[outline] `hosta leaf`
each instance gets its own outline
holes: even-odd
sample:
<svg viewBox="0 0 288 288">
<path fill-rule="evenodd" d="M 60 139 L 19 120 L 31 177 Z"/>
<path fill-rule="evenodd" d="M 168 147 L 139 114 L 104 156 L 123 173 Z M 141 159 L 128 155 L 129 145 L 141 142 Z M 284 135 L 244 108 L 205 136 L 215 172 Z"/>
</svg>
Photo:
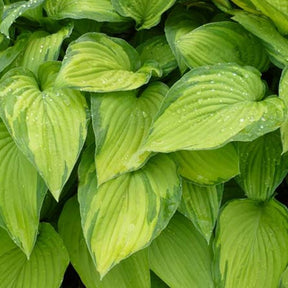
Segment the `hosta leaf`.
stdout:
<svg viewBox="0 0 288 288">
<path fill-rule="evenodd" d="M 58 199 L 63 186 L 67 180 L 77 159 L 85 140 L 86 135 L 87 115 L 85 98 L 77 91 L 68 89 L 58 90 L 53 87 L 56 75 L 59 70 L 59 63 L 55 62 L 46 62 L 39 70 L 39 76 L 40 88 L 33 73 L 22 68 L 17 68 L 10 71 L 1 79 L 0 86 L 0 107 L 1 116 L 17 144 L 24 154 L 34 164 L 55 198 Z"/>
<path fill-rule="evenodd" d="M 131 256 L 116 266 L 106 275 L 102 281 L 100 281 L 100 276 L 96 269 L 85 242 L 82 230 L 79 208 L 76 197 L 74 197 L 65 204 L 63 211 L 58 222 L 59 232 L 63 239 L 69 253 L 72 264 L 81 278 L 82 281 L 87 288 L 109 288 L 113 287 L 122 288 L 150 288 L 150 277 L 148 259 L 146 250 L 137 253 Z"/>
<path fill-rule="evenodd" d="M 67 266 L 69 262 L 68 254 L 62 240 L 49 223 L 42 223 L 40 227 L 38 238 L 30 258 L 28 261 L 25 255 L 12 241 L 4 230 L 0 229 L 0 287 L 11 288 L 17 287 L 28 288 L 40 287 L 43 288 L 58 288 L 61 283 Z"/>
<path fill-rule="evenodd" d="M 179 81 L 175 83 L 166 96 L 148 138 L 145 148 L 150 151 L 165 152 L 170 152 L 178 150 L 201 150 L 215 148 L 223 145 L 237 136 L 237 140 L 246 141 L 254 139 L 270 131 L 277 129 L 282 123 L 286 113 L 286 109 L 282 100 L 277 97 L 272 97 L 262 100 L 265 92 L 265 84 L 261 81 L 259 72 L 251 67 L 241 67 L 235 64 L 224 64 L 220 65 L 210 66 L 196 68 L 185 74 Z M 260 119 L 265 116 L 265 122 Z"/>
<path fill-rule="evenodd" d="M 240 7 L 247 11 L 253 12 L 257 12 L 256 9 L 255 5 L 253 4 L 251 0 L 230 0 L 234 3 Z"/>
<path fill-rule="evenodd" d="M 119 15 L 113 8 L 111 1 L 107 0 L 83 0 L 79 1 L 71 0 L 46 0 L 45 5 L 45 9 L 49 17 L 56 19 L 62 19 L 67 18 L 80 19 L 84 18 L 102 22 L 103 21 L 115 22 L 119 22 L 125 19 Z"/>
<path fill-rule="evenodd" d="M 206 185 L 213 185 L 225 182 L 238 174 L 239 174 L 239 159 L 237 151 L 232 143 L 228 143 L 228 144 L 220 148 L 212 150 L 194 151 L 178 151 L 171 154 L 179 165 L 179 172 L 181 176 L 189 180 L 199 184 Z"/>
<path fill-rule="evenodd" d="M 189 11 L 182 6 L 176 6 L 169 15 L 165 23 L 165 35 L 168 42 L 172 51 L 173 52 L 178 63 L 179 68 L 181 72 L 185 71 L 187 67 L 182 56 L 182 55 L 178 49 L 177 45 L 177 41 L 181 40 L 181 36 L 185 35 L 205 22 L 203 15 L 194 11 Z"/>
<path fill-rule="evenodd" d="M 258 70 L 263 71 L 268 68 L 269 60 L 265 50 L 260 41 L 256 37 L 245 30 L 240 24 L 226 21 L 220 21 L 222 22 L 209 23 L 199 27 L 184 35 L 178 40 L 176 45 L 187 65 L 191 68 L 195 67 L 220 63 L 226 63 L 233 62 L 243 66 L 248 65 L 256 67 Z M 246 45 L 248 41 L 250 45 Z"/>
<path fill-rule="evenodd" d="M 288 40 L 281 35 L 273 24 L 269 19 L 262 17 L 258 15 L 250 14 L 242 12 L 237 12 L 232 19 L 238 22 L 247 30 L 259 38 L 262 42 L 265 47 L 271 61 L 274 64 L 280 68 L 284 68 L 284 66 L 288 65 Z"/>
<path fill-rule="evenodd" d="M 197 230 L 201 233 L 208 243 L 209 243 L 215 224 L 217 219 L 220 206 L 222 198 L 223 190 L 223 185 L 211 186 L 199 186 L 187 181 L 183 180 L 182 193 L 182 200 L 178 210 L 189 219 L 192 221 Z"/>
<path fill-rule="evenodd" d="M 31 253 L 37 237 L 40 209 L 47 189 L 37 171 L 17 147 L 6 128 L 3 122 L 0 119 L 0 184 L 0 215 L 5 225 L 4 227 L 8 232 L 15 243 L 22 249 L 25 254 L 29 257 Z"/>
<path fill-rule="evenodd" d="M 256 7 L 258 9 L 265 15 L 271 19 L 275 24 L 280 32 L 284 34 L 288 34 L 288 5 L 287 1 L 283 0 L 250 0 Z"/>
<path fill-rule="evenodd" d="M 142 44 L 137 47 L 137 51 L 139 52 L 142 63 L 144 63 L 148 61 L 156 61 L 159 65 L 162 71 L 163 71 L 163 75 L 161 76 L 165 76 L 167 75 L 172 71 L 177 68 L 177 62 L 166 40 L 165 36 L 155 36 L 142 43 Z"/>
<path fill-rule="evenodd" d="M 280 277 L 288 262 L 288 248 L 287 244 L 288 238 L 288 218 L 287 209 L 274 200 L 266 202 L 261 202 L 245 199 L 247 200 L 235 200 L 231 202 L 225 207 L 220 215 L 215 242 L 216 258 L 218 262 L 220 275 L 219 276 L 225 284 L 225 288 L 238 288 L 278 287 Z"/>
<path fill-rule="evenodd" d="M 279 288 L 288 288 L 288 268 L 286 268 L 282 274 L 280 282 Z"/>
<path fill-rule="evenodd" d="M 136 27 L 138 30 L 143 29 L 148 29 L 156 25 L 160 22 L 161 16 L 164 12 L 170 8 L 177 0 L 111 0 L 113 6 L 119 14 L 124 16 L 133 18 L 136 22 Z"/>
<path fill-rule="evenodd" d="M 144 163 L 150 153 L 141 150 L 141 146 L 149 131 L 152 121 L 159 109 L 162 101 L 169 88 L 165 84 L 158 82 L 154 82 L 145 89 L 139 97 L 140 92 L 136 90 L 125 92 L 114 92 L 102 94 L 95 94 L 91 100 L 91 105 L 96 145 L 96 154 L 95 158 L 96 162 L 97 177 L 98 185 L 100 185 L 104 182 L 128 171 L 135 170 Z"/>
<path fill-rule="evenodd" d="M 80 204 L 80 210 L 84 235 L 95 264 L 101 276 L 105 275 L 112 267 L 125 258 L 148 245 L 165 227 L 176 210 L 181 199 L 180 181 L 177 175 L 176 169 L 176 165 L 168 156 L 164 155 L 155 156 L 141 169 L 135 172 L 127 173 L 115 179 L 110 180 L 97 188 L 95 165 L 93 159 L 94 150 L 92 146 L 83 156 L 79 168 L 79 176 L 80 180 L 78 197 Z"/>
<path fill-rule="evenodd" d="M 285 103 L 287 108 L 288 106 L 288 68 L 286 67 L 282 72 L 279 85 L 279 96 Z M 280 128 L 282 141 L 283 149 L 283 153 L 284 153 L 288 151 L 288 119 L 286 119 Z"/>
<path fill-rule="evenodd" d="M 288 171 L 288 158 L 281 155 L 282 149 L 281 139 L 278 131 L 264 135 L 251 142 L 247 142 L 239 143 L 240 174 L 238 178 L 238 182 L 241 186 L 249 198 L 252 199 L 264 201 L 272 197 L 275 190 L 285 177 Z"/>
<path fill-rule="evenodd" d="M 86 91 L 97 92 L 106 92 L 136 89 L 149 81 L 152 72 L 154 68 L 149 66 L 141 66 L 140 58 L 136 50 L 123 39 L 110 37 L 100 33 L 86 33 L 75 41 L 71 43 L 66 52 L 61 69 L 56 81 L 59 87 L 70 87 Z"/>
<path fill-rule="evenodd" d="M 59 56 L 61 45 L 64 39 L 70 36 L 73 26 L 69 25 L 65 26 L 57 32 L 53 34 L 50 34 L 44 31 L 37 31 L 32 34 L 28 42 L 28 44 L 23 55 L 19 61 L 19 65 L 29 69 L 37 76 L 38 69 L 43 62 L 57 60 Z"/>
<path fill-rule="evenodd" d="M 2 51 L 0 51 L 0 73 L 12 63 L 17 57 L 25 48 L 27 44 L 27 37 L 21 37 L 22 35 L 16 40 L 15 45 L 8 47 L 10 48 L 5 49 Z"/>
<path fill-rule="evenodd" d="M 206 288 L 210 288 L 214 287 L 212 277 L 211 269 L 212 255 L 211 250 L 202 235 L 198 232 L 190 221 L 180 214 L 176 214 L 171 220 L 167 227 L 158 238 L 154 240 L 149 248 L 150 265 L 152 270 L 164 281 L 171 287 L 176 288 L 189 288 L 193 287 Z"/>
<path fill-rule="evenodd" d="M 10 4 L 10 5 L 5 6 L 3 15 L 2 16 L 2 20 L 0 23 L 0 32 L 9 37 L 9 29 L 15 20 L 19 17 L 26 11 L 30 9 L 32 9 L 42 4 L 45 0 L 30 0 L 28 1 L 22 1 Z"/>
</svg>

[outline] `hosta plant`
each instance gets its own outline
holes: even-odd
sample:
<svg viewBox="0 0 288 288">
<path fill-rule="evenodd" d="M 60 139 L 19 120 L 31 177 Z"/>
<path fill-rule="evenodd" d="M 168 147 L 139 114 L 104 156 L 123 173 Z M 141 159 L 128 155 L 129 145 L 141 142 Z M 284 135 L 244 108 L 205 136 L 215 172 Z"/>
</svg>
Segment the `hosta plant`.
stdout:
<svg viewBox="0 0 288 288">
<path fill-rule="evenodd" d="M 21 1 L 0 0 L 0 288 L 82 288 L 192 288 L 288 288 L 288 201 L 287 190 L 288 156 L 288 3 L 284 0 L 38 0 Z"/>
</svg>

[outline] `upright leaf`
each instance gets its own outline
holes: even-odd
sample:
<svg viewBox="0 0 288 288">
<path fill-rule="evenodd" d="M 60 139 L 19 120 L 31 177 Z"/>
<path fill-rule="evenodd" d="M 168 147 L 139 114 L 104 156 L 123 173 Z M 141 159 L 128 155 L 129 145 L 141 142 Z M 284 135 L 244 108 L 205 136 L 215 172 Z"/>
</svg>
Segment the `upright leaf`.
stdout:
<svg viewBox="0 0 288 288">
<path fill-rule="evenodd" d="M 83 155 L 79 169 L 79 176 L 80 180 L 78 194 L 83 231 L 87 244 L 97 269 L 102 277 L 116 264 L 133 253 L 147 246 L 165 227 L 176 210 L 181 199 L 181 189 L 180 181 L 177 174 L 176 164 L 166 155 L 161 155 L 153 157 L 143 168 L 135 172 L 127 173 L 115 179 L 113 179 L 97 187 L 95 168 L 93 157 L 94 150 L 91 146 Z"/>
<path fill-rule="evenodd" d="M 150 85 L 141 93 L 137 90 L 125 92 L 114 92 L 102 94 L 96 94 L 92 96 L 91 103 L 93 126 L 95 132 L 96 150 L 95 156 L 98 186 L 108 180 L 126 172 L 139 168 L 146 160 L 150 153 L 141 150 L 141 146 L 149 131 L 152 121 L 159 109 L 162 101 L 168 90 L 167 86 L 160 82 L 155 82 Z"/>
<path fill-rule="evenodd" d="M 288 160 L 287 156 L 281 156 L 282 148 L 280 135 L 276 132 L 270 133 L 258 138 L 251 142 L 247 142 L 239 143 L 240 174 L 237 179 L 239 183 L 249 198 L 257 200 L 264 201 L 272 197 L 276 189 L 288 172 Z"/>
<path fill-rule="evenodd" d="M 259 38 L 262 42 L 265 47 L 271 61 L 275 65 L 280 68 L 284 68 L 284 66 L 288 65 L 288 40 L 281 35 L 273 24 L 270 20 L 259 15 L 250 14 L 242 12 L 237 12 L 232 19 L 238 22 L 247 30 Z"/>
<path fill-rule="evenodd" d="M 256 37 L 245 30 L 240 24 L 227 21 L 220 21 L 222 22 L 209 23 L 201 26 L 182 36 L 177 42 L 177 47 L 186 63 L 190 68 L 207 65 L 211 65 L 219 63 L 226 63 L 233 62 L 243 66 L 246 65 L 254 66 L 261 71 L 267 70 L 269 64 L 269 60 L 265 50 L 261 42 Z"/>
<path fill-rule="evenodd" d="M 49 189 L 57 200 L 61 191 L 70 174 L 84 143 L 86 137 L 87 113 L 86 109 L 87 105 L 84 97 L 78 91 L 67 89 L 59 90 L 54 88 L 54 84 L 55 78 L 59 70 L 59 63 L 55 62 L 48 62 L 40 68 L 39 75 L 39 79 L 40 87 L 33 73 L 22 68 L 17 68 L 10 71 L 1 79 L 0 86 L 0 113 L 13 138 L 23 153 L 36 167 L 40 174 L 44 179 Z"/>
<path fill-rule="evenodd" d="M 220 215 L 215 242 L 216 259 L 220 275 L 221 281 L 225 284 L 225 288 L 239 288 L 247 287 L 251 288 L 266 287 L 278 287 L 281 274 L 288 262 L 288 216 L 287 209 L 276 201 L 262 202 L 247 199 L 245 200 L 235 200 L 229 203 L 225 207 Z"/>
<path fill-rule="evenodd" d="M 209 243 L 215 224 L 217 219 L 220 206 L 222 198 L 223 190 L 223 185 L 211 186 L 199 186 L 187 181 L 183 180 L 182 193 L 182 200 L 178 210 L 189 219 L 192 221 L 197 230 L 201 233 L 208 243 Z"/>
<path fill-rule="evenodd" d="M 62 63 L 62 67 L 56 80 L 59 87 L 70 87 L 86 91 L 95 92 L 106 92 L 132 90 L 137 88 L 148 82 L 155 67 L 147 66 L 141 66 L 140 58 L 136 50 L 124 40 L 119 38 L 109 37 L 104 34 L 98 33 L 88 33 L 85 34 L 69 45 Z"/>
<path fill-rule="evenodd" d="M 288 107 L 288 69 L 287 66 L 284 70 L 283 68 L 282 74 L 280 79 L 279 88 L 279 96 L 285 103 L 286 107 Z M 282 141 L 283 149 L 283 153 L 286 153 L 288 150 L 288 119 L 284 119 L 286 120 L 284 122 L 280 128 Z"/>
<path fill-rule="evenodd" d="M 0 228 L 0 287 L 5 287 L 10 288 L 14 287 L 31 288 L 37 287 L 46 288 L 58 288 L 61 284 L 64 274 L 69 262 L 68 254 L 62 240 L 49 223 L 42 223 L 40 226 L 39 235 L 31 256 L 29 260 L 26 259 L 25 255 L 12 241 L 4 230 Z"/>
<path fill-rule="evenodd" d="M 277 97 L 270 97 L 263 100 L 265 92 L 265 86 L 260 77 L 260 73 L 252 67 L 241 67 L 235 64 L 223 64 L 196 68 L 185 74 L 180 80 L 175 83 L 166 96 L 152 128 L 145 147 L 148 151 L 163 152 L 170 152 L 178 150 L 200 150 L 216 148 L 223 145 L 232 140 L 250 141 L 266 133 L 276 129 L 283 123 L 286 113 L 286 108 L 283 101 Z M 265 121 L 260 120 L 265 116 Z"/>
<path fill-rule="evenodd" d="M 181 40 L 181 36 L 185 35 L 205 22 L 203 15 L 194 11 L 189 11 L 182 6 L 175 6 L 172 11 L 169 15 L 165 23 L 165 34 L 166 38 L 175 57 L 178 63 L 179 68 L 181 72 L 185 71 L 187 67 L 182 56 L 182 55 L 178 49 L 177 45 L 177 41 Z"/>
<path fill-rule="evenodd" d="M 38 174 L 36 169 L 32 165 L 25 157 L 16 145 L 7 130 L 3 122 L 0 119 L 0 184 L 0 214 L 5 228 L 13 240 L 23 251 L 27 257 L 29 257 L 33 249 L 37 237 L 40 211 L 45 194 L 47 190 L 42 179 Z"/>
<path fill-rule="evenodd" d="M 177 0 L 111 0 L 113 6 L 119 14 L 124 16 L 133 18 L 136 22 L 136 27 L 138 30 L 143 29 L 148 29 L 156 25 L 160 22 L 161 16 L 164 12 L 170 8 Z"/>
<path fill-rule="evenodd" d="M 15 20 L 19 17 L 26 11 L 30 9 L 32 9 L 42 4 L 45 0 L 30 0 L 28 1 L 22 1 L 14 3 L 7 5 L 4 7 L 4 11 L 2 16 L 2 20 L 0 23 L 0 32 L 4 34 L 5 36 L 9 37 L 9 29 Z"/>
<path fill-rule="evenodd" d="M 84 18 L 94 20 L 100 22 L 106 21 L 111 22 L 119 22 L 125 20 L 125 18 L 121 17 L 113 8 L 111 1 L 107 0 L 83 0 L 79 1 L 71 0 L 45 0 L 45 9 L 48 16 L 54 19 L 62 19 L 67 18 L 80 19 Z"/>
<path fill-rule="evenodd" d="M 176 288 L 189 288 L 193 287 L 206 288 L 210 288 L 214 287 L 212 277 L 211 265 L 212 259 L 212 255 L 211 250 L 202 235 L 198 232 L 190 221 L 180 214 L 176 214 L 171 220 L 167 228 L 163 231 L 159 237 L 154 240 L 149 248 L 150 265 L 153 272 L 154 272 L 171 287 Z"/>
<path fill-rule="evenodd" d="M 58 223 L 59 228 L 59 232 L 66 246 L 70 256 L 71 262 L 83 282 L 87 288 L 109 288 L 113 287 L 122 288 L 150 288 L 150 277 L 147 253 L 146 250 L 137 253 L 124 260 L 110 271 L 101 282 L 99 273 L 97 271 L 87 247 L 85 241 L 82 230 L 78 203 L 76 197 L 75 197 L 67 202 L 64 207 Z"/>
<path fill-rule="evenodd" d="M 64 39 L 70 36 L 72 31 L 73 27 L 70 23 L 70 25 L 65 26 L 57 32 L 53 34 L 49 34 L 48 32 L 42 31 L 37 31 L 33 33 L 29 39 L 28 44 L 23 55 L 19 60 L 19 65 L 29 69 L 37 76 L 38 69 L 43 62 L 58 60 L 59 55 L 61 46 Z"/>
<path fill-rule="evenodd" d="M 138 50 L 142 63 L 144 63 L 150 61 L 156 61 L 159 65 L 161 69 L 163 72 L 162 76 L 166 76 L 167 75 L 172 71 L 177 68 L 177 62 L 168 44 L 164 35 L 159 35 L 161 36 L 156 36 L 149 39 L 144 42 L 137 47 L 137 52 Z"/>
<path fill-rule="evenodd" d="M 181 176 L 193 182 L 203 185 L 213 185 L 225 182 L 238 174 L 239 174 L 239 159 L 237 150 L 233 144 L 228 143 L 224 146 L 220 148 L 212 150 L 192 151 L 186 151 L 184 150 L 175 152 L 171 154 L 178 164 L 179 166 L 179 172 Z"/>
</svg>

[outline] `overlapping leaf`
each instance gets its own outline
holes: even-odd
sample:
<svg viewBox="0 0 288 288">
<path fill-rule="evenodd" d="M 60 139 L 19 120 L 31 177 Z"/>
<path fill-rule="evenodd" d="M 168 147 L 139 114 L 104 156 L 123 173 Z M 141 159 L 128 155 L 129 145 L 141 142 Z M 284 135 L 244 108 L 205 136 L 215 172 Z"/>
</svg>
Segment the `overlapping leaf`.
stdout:
<svg viewBox="0 0 288 288">
<path fill-rule="evenodd" d="M 246 65 L 254 66 L 261 71 L 267 70 L 269 62 L 268 57 L 262 44 L 256 37 L 245 30 L 240 24 L 226 21 L 220 21 L 222 22 L 209 23 L 199 27 L 184 35 L 177 41 L 177 47 L 186 63 L 190 68 L 207 65 L 211 65 L 219 63 L 224 63 L 233 62 L 243 66 Z"/>
<path fill-rule="evenodd" d="M 259 15 L 250 14 L 242 12 L 237 12 L 233 18 L 231 18 L 235 20 L 241 24 L 242 26 L 260 39 L 265 47 L 271 61 L 274 64 L 280 68 L 284 68 L 288 63 L 288 40 L 281 35 L 273 24 L 270 20 Z"/>
<path fill-rule="evenodd" d="M 180 150 L 201 150 L 219 147 L 232 140 L 249 141 L 278 128 L 284 120 L 286 113 L 286 108 L 283 101 L 277 97 L 270 97 L 263 100 L 265 86 L 260 77 L 260 73 L 251 67 L 241 67 L 235 64 L 223 64 L 196 68 L 185 74 L 180 80 L 175 83 L 166 96 L 156 119 L 153 125 L 145 147 L 148 151 L 169 152 Z"/>
<path fill-rule="evenodd" d="M 220 274 L 221 282 L 225 284 L 225 288 L 238 288 L 249 287 L 253 288 L 264 287 L 278 287 L 281 274 L 288 262 L 288 248 L 287 244 L 288 238 L 288 216 L 287 209 L 276 201 L 272 200 L 268 202 L 261 202 L 245 199 L 247 200 L 235 200 L 227 205 L 222 212 L 218 224 L 215 246 L 216 256 Z"/>
<path fill-rule="evenodd" d="M 113 287 L 122 288 L 150 288 L 150 277 L 147 253 L 146 250 L 137 253 L 126 259 L 115 267 L 100 281 L 100 276 L 96 269 L 85 242 L 82 230 L 78 203 L 76 197 L 75 197 L 66 203 L 64 207 L 58 223 L 60 236 L 61 235 L 70 255 L 71 262 L 83 282 L 87 288 L 109 288 Z"/>
<path fill-rule="evenodd" d="M 83 0 L 79 1 L 71 0 L 45 0 L 45 9 L 49 17 L 56 19 L 72 18 L 76 19 L 80 19 L 85 18 L 97 21 L 101 21 L 118 22 L 123 21 L 125 18 L 122 17 L 114 10 L 110 0 Z"/>
<path fill-rule="evenodd" d="M 255 6 L 258 10 L 259 10 L 265 15 L 269 17 L 275 24 L 280 32 L 284 34 L 288 34 L 288 5 L 287 1 L 283 0 L 250 0 Z"/>
<path fill-rule="evenodd" d="M 17 68 L 10 71 L 1 79 L 0 86 L 0 107 L 1 116 L 17 144 L 21 150 L 36 167 L 40 174 L 44 179 L 49 189 L 57 200 L 63 187 L 67 180 L 77 159 L 85 140 L 86 135 L 87 115 L 85 99 L 80 92 L 68 89 L 56 90 L 53 86 L 59 67 L 59 63 L 55 62 L 48 62 L 40 68 L 39 75 L 40 88 L 34 74 L 27 70 L 21 68 Z"/>
<path fill-rule="evenodd" d="M 159 65 L 161 69 L 163 72 L 162 76 L 166 76 L 167 75 L 172 71 L 177 68 L 177 62 L 166 40 L 164 35 L 162 36 L 156 36 L 149 39 L 137 47 L 137 51 L 139 52 L 142 63 L 144 63 L 150 61 L 156 61 Z"/>
<path fill-rule="evenodd" d="M 239 174 L 239 159 L 237 151 L 233 144 L 228 143 L 228 144 L 220 148 L 212 150 L 194 151 L 179 151 L 172 153 L 173 158 L 176 160 L 179 166 L 179 172 L 181 176 L 189 180 L 199 184 L 206 185 L 213 185 L 225 182 L 238 174 Z"/>
<path fill-rule="evenodd" d="M 44 0 L 30 0 L 28 1 L 22 1 L 14 3 L 4 6 L 4 11 L 2 16 L 2 20 L 0 23 L 0 32 L 4 34 L 5 36 L 9 37 L 9 29 L 15 20 L 19 17 L 26 11 L 30 9 L 32 9 L 42 4 L 43 4 Z"/>
<path fill-rule="evenodd" d="M 150 85 L 139 95 L 140 91 L 114 92 L 102 94 L 96 94 L 92 96 L 91 103 L 93 125 L 95 133 L 96 149 L 96 165 L 98 185 L 116 176 L 135 169 L 142 165 L 150 153 L 141 150 L 142 144 L 149 131 L 152 121 L 159 109 L 162 101 L 169 88 L 164 84 L 157 81 Z"/>
<path fill-rule="evenodd" d="M 91 146 L 82 157 L 79 169 L 79 175 L 80 181 L 78 193 L 78 197 L 80 204 L 80 210 L 84 235 L 95 264 L 101 276 L 105 275 L 112 267 L 125 258 L 148 245 L 152 239 L 159 235 L 160 231 L 165 228 L 178 206 L 181 199 L 180 181 L 177 175 L 177 170 L 176 165 L 167 155 L 161 155 L 151 158 L 147 164 L 141 169 L 135 172 L 127 173 L 115 179 L 113 179 L 103 184 L 98 188 L 96 178 L 94 159 L 93 160 L 94 150 Z"/>
<path fill-rule="evenodd" d="M 209 243 L 215 224 L 217 219 L 220 206 L 222 198 L 223 190 L 223 185 L 211 186 L 199 186 L 187 181 L 183 180 L 182 191 L 182 199 L 181 204 L 178 209 L 185 216 L 192 221 L 197 230 L 201 233 L 208 243 Z"/>
<path fill-rule="evenodd" d="M 176 288 L 186 288 L 197 287 L 210 288 L 214 287 L 211 268 L 212 257 L 212 253 L 207 243 L 200 233 L 198 232 L 190 221 L 180 214 L 176 214 L 171 220 L 166 228 L 159 237 L 154 240 L 149 248 L 149 254 L 151 269 L 164 281 L 171 287 Z"/>
<path fill-rule="evenodd" d="M 282 182 L 288 171 L 288 160 L 287 156 L 281 155 L 282 149 L 281 139 L 278 131 L 264 135 L 251 142 L 247 142 L 239 143 L 240 174 L 238 181 L 248 197 L 252 199 L 263 201 L 271 198 L 279 184 Z"/>
<path fill-rule="evenodd" d="M 177 0 L 111 0 L 113 6 L 118 13 L 124 16 L 133 18 L 136 22 L 136 26 L 138 30 L 143 29 L 148 29 L 158 24 L 160 21 L 162 13 L 169 9 Z"/>
<path fill-rule="evenodd" d="M 154 62 L 141 67 L 141 63 L 140 58 L 136 50 L 125 41 L 125 40 L 108 36 L 100 33 L 87 33 L 82 36 L 70 44 L 66 52 L 66 55 L 62 63 L 62 67 L 56 80 L 58 87 L 70 87 L 86 91 L 95 92 L 106 92 L 132 90 L 137 88 L 148 82 L 152 74 L 152 70 L 161 73 L 154 66 L 158 66 Z"/>
<path fill-rule="evenodd" d="M 189 11 L 182 6 L 176 6 L 169 15 L 165 23 L 165 34 L 166 38 L 175 57 L 178 63 L 179 68 L 181 72 L 185 71 L 187 67 L 182 56 L 182 55 L 178 49 L 177 45 L 177 41 L 181 40 L 181 36 L 185 35 L 205 22 L 205 17 L 199 13 L 193 11 Z"/>
<path fill-rule="evenodd" d="M 64 274 L 69 262 L 68 254 L 62 240 L 52 227 L 50 224 L 42 223 L 40 227 L 39 235 L 29 261 L 23 253 L 13 242 L 5 231 L 6 230 L 0 229 L 0 288 L 15 287 L 32 288 L 36 287 L 47 288 L 58 288 L 62 281 Z"/>
<path fill-rule="evenodd" d="M 39 217 L 41 206 L 47 189 L 37 171 L 17 147 L 7 130 L 3 122 L 0 119 L 0 184 L 0 214 L 5 228 L 8 232 L 15 243 L 22 249 L 25 254 L 29 257 L 33 248 L 37 237 Z"/>
</svg>

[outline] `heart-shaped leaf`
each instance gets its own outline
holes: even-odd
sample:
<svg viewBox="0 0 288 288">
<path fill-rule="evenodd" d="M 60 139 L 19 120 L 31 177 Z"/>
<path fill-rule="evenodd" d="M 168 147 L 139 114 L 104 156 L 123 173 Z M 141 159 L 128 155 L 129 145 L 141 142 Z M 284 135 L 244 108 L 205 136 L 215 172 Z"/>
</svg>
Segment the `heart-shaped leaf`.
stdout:
<svg viewBox="0 0 288 288">
<path fill-rule="evenodd" d="M 216 148 L 222 146 L 228 142 L 234 140 L 249 141 L 278 128 L 285 119 L 286 109 L 283 101 L 277 97 L 270 97 L 263 100 L 265 92 L 265 84 L 261 81 L 260 74 L 254 67 L 242 67 L 235 64 L 221 64 L 217 65 L 196 68 L 187 73 L 172 86 L 165 98 L 152 128 L 145 147 L 148 151 L 163 152 L 172 152 L 178 150 L 200 150 Z"/>
<path fill-rule="evenodd" d="M 85 18 L 93 20 L 100 22 L 104 21 L 113 22 L 120 22 L 126 19 L 122 17 L 114 10 L 110 0 L 83 0 L 79 1 L 71 0 L 45 0 L 45 9 L 49 17 L 56 19 L 62 19 L 66 18 L 79 19 Z"/>
<path fill-rule="evenodd" d="M 155 82 L 150 85 L 141 93 L 138 91 L 118 92 L 114 92 L 102 94 L 96 94 L 92 96 L 91 103 L 93 126 L 95 134 L 96 148 L 96 154 L 95 158 L 96 162 L 97 177 L 98 185 L 125 172 L 135 170 L 145 162 L 150 153 L 141 150 L 141 146 L 149 131 L 152 121 L 159 109 L 164 97 L 168 91 L 168 87 L 164 84 L 159 82 Z"/>
<path fill-rule="evenodd" d="M 171 220 L 166 228 L 159 237 L 154 240 L 149 248 L 150 267 L 157 275 L 171 287 L 176 288 L 184 288 L 199 287 L 212 288 L 214 287 L 211 268 L 212 260 L 212 252 L 206 241 L 189 220 L 180 214 L 176 214 Z"/>
<path fill-rule="evenodd" d="M 216 259 L 219 275 L 218 283 L 224 284 L 226 288 L 238 288 L 249 287 L 253 288 L 264 287 L 278 287 L 281 274 L 288 263 L 288 216 L 287 209 L 276 201 L 261 202 L 247 199 L 243 200 L 235 200 L 229 203 L 225 207 L 220 215 L 215 242 Z"/>
<path fill-rule="evenodd" d="M 113 179 L 97 187 L 95 166 L 93 158 L 94 150 L 91 146 L 82 157 L 79 169 L 79 178 L 80 180 L 78 194 L 83 231 L 87 244 L 97 269 L 102 277 L 116 264 L 133 253 L 147 246 L 165 227 L 176 210 L 181 200 L 181 189 L 180 180 L 177 174 L 177 166 L 168 156 L 164 155 L 155 156 L 141 169 L 135 172 L 127 173 L 115 179 Z"/>
<path fill-rule="evenodd" d="M 156 25 L 160 22 L 161 16 L 164 12 L 170 8 L 177 0 L 111 0 L 113 6 L 118 13 L 124 16 L 133 18 L 136 22 L 136 28 L 139 30 L 144 29 L 148 29 Z"/>
<path fill-rule="evenodd" d="M 224 146 L 220 148 L 211 150 L 193 151 L 178 151 L 171 154 L 178 164 L 179 166 L 179 172 L 181 176 L 193 182 L 203 185 L 213 185 L 225 182 L 238 174 L 239 174 L 239 160 L 238 153 L 234 145 L 229 143 Z"/>
<path fill-rule="evenodd" d="M 39 228 L 39 233 L 38 238 L 30 258 L 28 261 L 25 255 L 13 242 L 6 233 L 6 231 L 0 228 L 0 282 L 1 287 L 15 287 L 30 288 L 34 287 L 53 288 L 59 288 L 63 279 L 65 271 L 69 263 L 69 259 L 67 251 L 60 236 L 55 231 L 51 225 L 47 223 L 42 223 Z"/>
<path fill-rule="evenodd" d="M 226 63 L 233 62 L 243 66 L 246 65 L 254 66 L 261 71 L 267 70 L 269 64 L 269 60 L 265 50 L 261 42 L 256 37 L 245 30 L 240 24 L 226 21 L 220 21 L 222 22 L 209 23 L 199 27 L 184 35 L 177 41 L 177 47 L 186 63 L 190 68 L 207 65 L 211 65 L 219 63 Z M 248 41 L 250 45 L 246 45 Z"/>
<path fill-rule="evenodd" d="M 44 179 L 49 189 L 57 200 L 61 191 L 70 174 L 84 143 L 86 137 L 87 113 L 86 109 L 87 107 L 86 100 L 80 92 L 68 89 L 58 90 L 53 87 L 56 75 L 59 70 L 59 63 L 55 62 L 48 62 L 40 67 L 39 76 L 40 87 L 33 73 L 22 68 L 17 68 L 10 71 L 1 79 L 0 86 L 0 113 L 9 131 L 19 147 L 25 155 L 36 167 L 40 174 Z"/>
<path fill-rule="evenodd" d="M 89 33 L 85 34 L 69 45 L 62 63 L 62 67 L 57 78 L 57 86 L 62 87 L 71 87 L 85 91 L 96 92 L 107 92 L 133 90 L 143 85 L 149 81 L 153 71 L 160 73 L 154 66 L 157 65 L 153 62 L 141 67 L 141 63 L 139 55 L 136 50 L 123 39 L 111 37 L 101 33 Z"/>
<path fill-rule="evenodd" d="M 276 189 L 288 172 L 288 160 L 287 155 L 281 155 L 282 151 L 282 145 L 279 133 L 277 132 L 269 133 L 251 142 L 247 142 L 239 143 L 240 174 L 237 178 L 238 182 L 241 186 L 249 198 L 257 200 L 264 201 L 272 197 Z"/>
<path fill-rule="evenodd" d="M 37 172 L 37 171 L 17 147 L 2 121 L 0 119 L 0 184 L 0 215 L 5 228 L 13 240 L 23 251 L 27 257 L 29 257 L 33 249 L 37 237 L 40 211 L 43 200 L 47 189 L 43 181 Z"/>
<path fill-rule="evenodd" d="M 97 271 L 85 242 L 84 236 L 82 231 L 79 207 L 76 197 L 72 198 L 65 205 L 58 222 L 59 232 L 66 246 L 70 256 L 71 262 L 73 266 L 81 278 L 82 281 L 87 288 L 109 288 L 113 287 L 122 288 L 150 288 L 150 276 L 147 251 L 146 249 L 134 254 L 117 265 L 100 281 L 100 276 Z"/>
<path fill-rule="evenodd" d="M 183 180 L 182 191 L 182 200 L 178 210 L 189 219 L 192 221 L 197 230 L 201 233 L 208 243 L 209 243 L 218 215 L 219 210 L 222 198 L 223 190 L 223 185 L 211 186 L 199 186 L 187 181 Z"/>
</svg>

